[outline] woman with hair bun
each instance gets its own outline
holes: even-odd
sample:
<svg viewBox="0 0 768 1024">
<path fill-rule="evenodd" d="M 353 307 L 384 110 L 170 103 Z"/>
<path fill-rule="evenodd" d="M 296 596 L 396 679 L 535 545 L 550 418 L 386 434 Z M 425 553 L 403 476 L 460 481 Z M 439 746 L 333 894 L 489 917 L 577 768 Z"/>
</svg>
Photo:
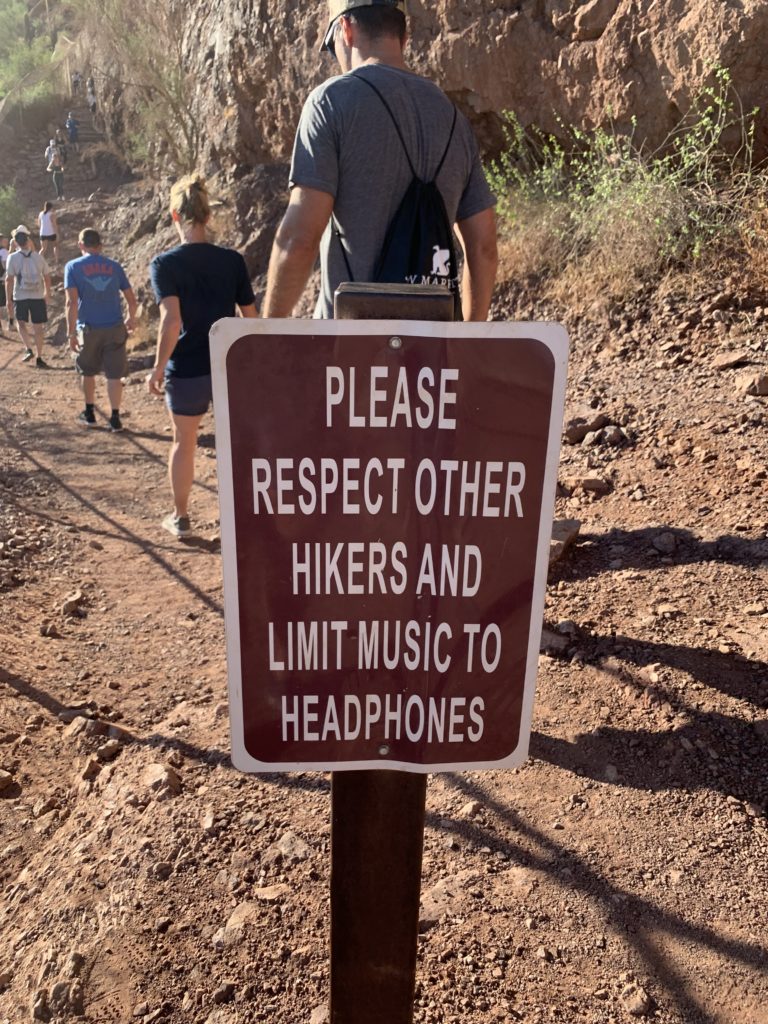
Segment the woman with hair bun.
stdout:
<svg viewBox="0 0 768 1024">
<path fill-rule="evenodd" d="M 165 396 L 173 430 L 173 438 L 169 461 L 169 475 L 175 510 L 163 519 L 162 527 L 178 539 L 191 533 L 188 503 L 194 477 L 194 461 L 199 425 L 212 400 L 209 332 L 212 324 L 222 317 L 233 317 L 238 309 L 243 317 L 257 317 L 255 300 L 244 258 L 234 250 L 212 244 L 208 239 L 207 227 L 211 214 L 208 192 L 204 179 L 191 175 L 175 183 L 170 192 L 170 213 L 180 239 L 178 246 L 155 257 L 150 266 L 151 283 L 160 309 L 160 323 L 154 368 L 146 379 L 150 393 Z"/>
</svg>

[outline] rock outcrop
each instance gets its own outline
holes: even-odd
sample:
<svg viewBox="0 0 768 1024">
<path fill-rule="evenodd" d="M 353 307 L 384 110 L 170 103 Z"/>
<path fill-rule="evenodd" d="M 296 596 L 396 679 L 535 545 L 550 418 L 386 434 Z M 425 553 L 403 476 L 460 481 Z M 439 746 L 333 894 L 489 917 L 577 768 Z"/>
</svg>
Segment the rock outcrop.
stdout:
<svg viewBox="0 0 768 1024">
<path fill-rule="evenodd" d="M 757 155 L 768 154 L 768 61 L 763 43 L 768 36 L 768 5 L 759 0 L 478 0 L 471 4 L 452 0 L 412 1 L 410 63 L 415 70 L 433 77 L 473 120 L 486 150 L 500 144 L 500 111 L 513 110 L 522 123 L 557 132 L 560 121 L 587 127 L 610 122 L 627 132 L 636 118 L 635 137 L 656 148 L 679 122 L 717 64 L 729 68 L 745 111 L 758 107 Z M 287 162 L 301 104 L 310 89 L 336 70 L 332 60 L 317 51 L 326 16 L 324 3 L 298 4 L 290 0 L 191 0 L 186 51 L 199 88 L 196 102 L 205 137 L 205 158 L 209 171 L 229 167 Z"/>
</svg>

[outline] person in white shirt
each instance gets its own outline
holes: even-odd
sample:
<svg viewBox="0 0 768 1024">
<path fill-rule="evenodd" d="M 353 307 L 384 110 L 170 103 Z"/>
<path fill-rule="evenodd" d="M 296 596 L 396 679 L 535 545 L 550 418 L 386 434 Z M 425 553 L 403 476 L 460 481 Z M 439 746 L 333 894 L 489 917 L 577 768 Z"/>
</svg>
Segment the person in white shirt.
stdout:
<svg viewBox="0 0 768 1024">
<path fill-rule="evenodd" d="M 20 224 L 12 234 L 18 248 L 8 256 L 6 271 L 6 283 L 8 308 L 11 320 L 15 313 L 19 334 L 25 349 L 22 361 L 30 361 L 35 354 L 31 345 L 33 337 L 37 354 L 35 366 L 39 369 L 49 368 L 42 357 L 44 341 L 44 328 L 47 321 L 47 308 L 46 301 L 50 301 L 51 291 L 51 281 L 50 270 L 44 257 L 33 248 L 28 228 Z"/>
<path fill-rule="evenodd" d="M 57 216 L 54 210 L 54 204 L 50 201 L 46 201 L 43 209 L 38 215 L 39 233 L 41 245 L 40 254 L 45 258 L 48 253 L 48 248 L 50 245 L 55 263 L 58 264 L 58 225 Z"/>
<path fill-rule="evenodd" d="M 12 322 L 8 316 L 6 293 L 6 289 L 5 274 L 7 261 L 9 256 L 8 241 L 5 236 L 0 235 L 0 331 L 3 333 L 10 332 L 12 326 Z"/>
</svg>

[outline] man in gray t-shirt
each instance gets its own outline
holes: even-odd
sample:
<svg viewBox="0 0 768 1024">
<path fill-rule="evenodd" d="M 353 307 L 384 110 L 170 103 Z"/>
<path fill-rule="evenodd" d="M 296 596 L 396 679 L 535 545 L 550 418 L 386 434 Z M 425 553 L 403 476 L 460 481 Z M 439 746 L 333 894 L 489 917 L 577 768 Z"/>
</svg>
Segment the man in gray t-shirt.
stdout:
<svg viewBox="0 0 768 1024">
<path fill-rule="evenodd" d="M 404 65 L 405 0 L 329 0 L 331 21 L 322 46 L 334 52 L 343 74 L 332 78 L 312 92 L 304 106 L 296 137 L 290 176 L 291 198 L 271 252 L 264 316 L 290 316 L 309 278 L 319 247 L 321 259 L 321 287 L 315 317 L 332 318 L 334 290 L 342 280 L 370 281 L 388 227 L 412 179 L 408 155 L 422 180 L 432 180 L 450 139 L 445 159 L 436 180 L 450 219 L 455 225 L 466 257 L 462 285 L 462 309 L 465 320 L 486 320 L 496 273 L 495 202 L 484 177 L 474 136 L 467 120 L 459 113 L 451 138 L 455 107 L 440 89 L 430 81 L 409 71 Z M 358 78 L 366 78 L 384 96 L 402 134 L 406 153 L 389 113 L 376 92 Z M 349 262 L 348 268 L 335 226 L 342 237 Z"/>
</svg>

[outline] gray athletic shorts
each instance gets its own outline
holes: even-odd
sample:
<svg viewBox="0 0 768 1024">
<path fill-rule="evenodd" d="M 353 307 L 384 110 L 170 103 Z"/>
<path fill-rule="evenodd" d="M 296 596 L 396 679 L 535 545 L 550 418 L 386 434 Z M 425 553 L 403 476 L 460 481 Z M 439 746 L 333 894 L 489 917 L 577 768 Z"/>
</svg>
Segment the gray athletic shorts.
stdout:
<svg viewBox="0 0 768 1024">
<path fill-rule="evenodd" d="M 165 378 L 165 401 L 168 408 L 174 415 L 189 416 L 201 416 L 207 411 L 212 400 L 212 379 L 210 375 L 185 378 L 170 376 Z"/>
<path fill-rule="evenodd" d="M 126 347 L 127 331 L 124 323 L 108 327 L 83 327 L 78 330 L 79 349 L 75 361 L 76 369 L 84 376 L 96 376 L 102 369 L 107 379 L 116 380 L 125 376 L 127 372 L 127 362 Z"/>
</svg>

